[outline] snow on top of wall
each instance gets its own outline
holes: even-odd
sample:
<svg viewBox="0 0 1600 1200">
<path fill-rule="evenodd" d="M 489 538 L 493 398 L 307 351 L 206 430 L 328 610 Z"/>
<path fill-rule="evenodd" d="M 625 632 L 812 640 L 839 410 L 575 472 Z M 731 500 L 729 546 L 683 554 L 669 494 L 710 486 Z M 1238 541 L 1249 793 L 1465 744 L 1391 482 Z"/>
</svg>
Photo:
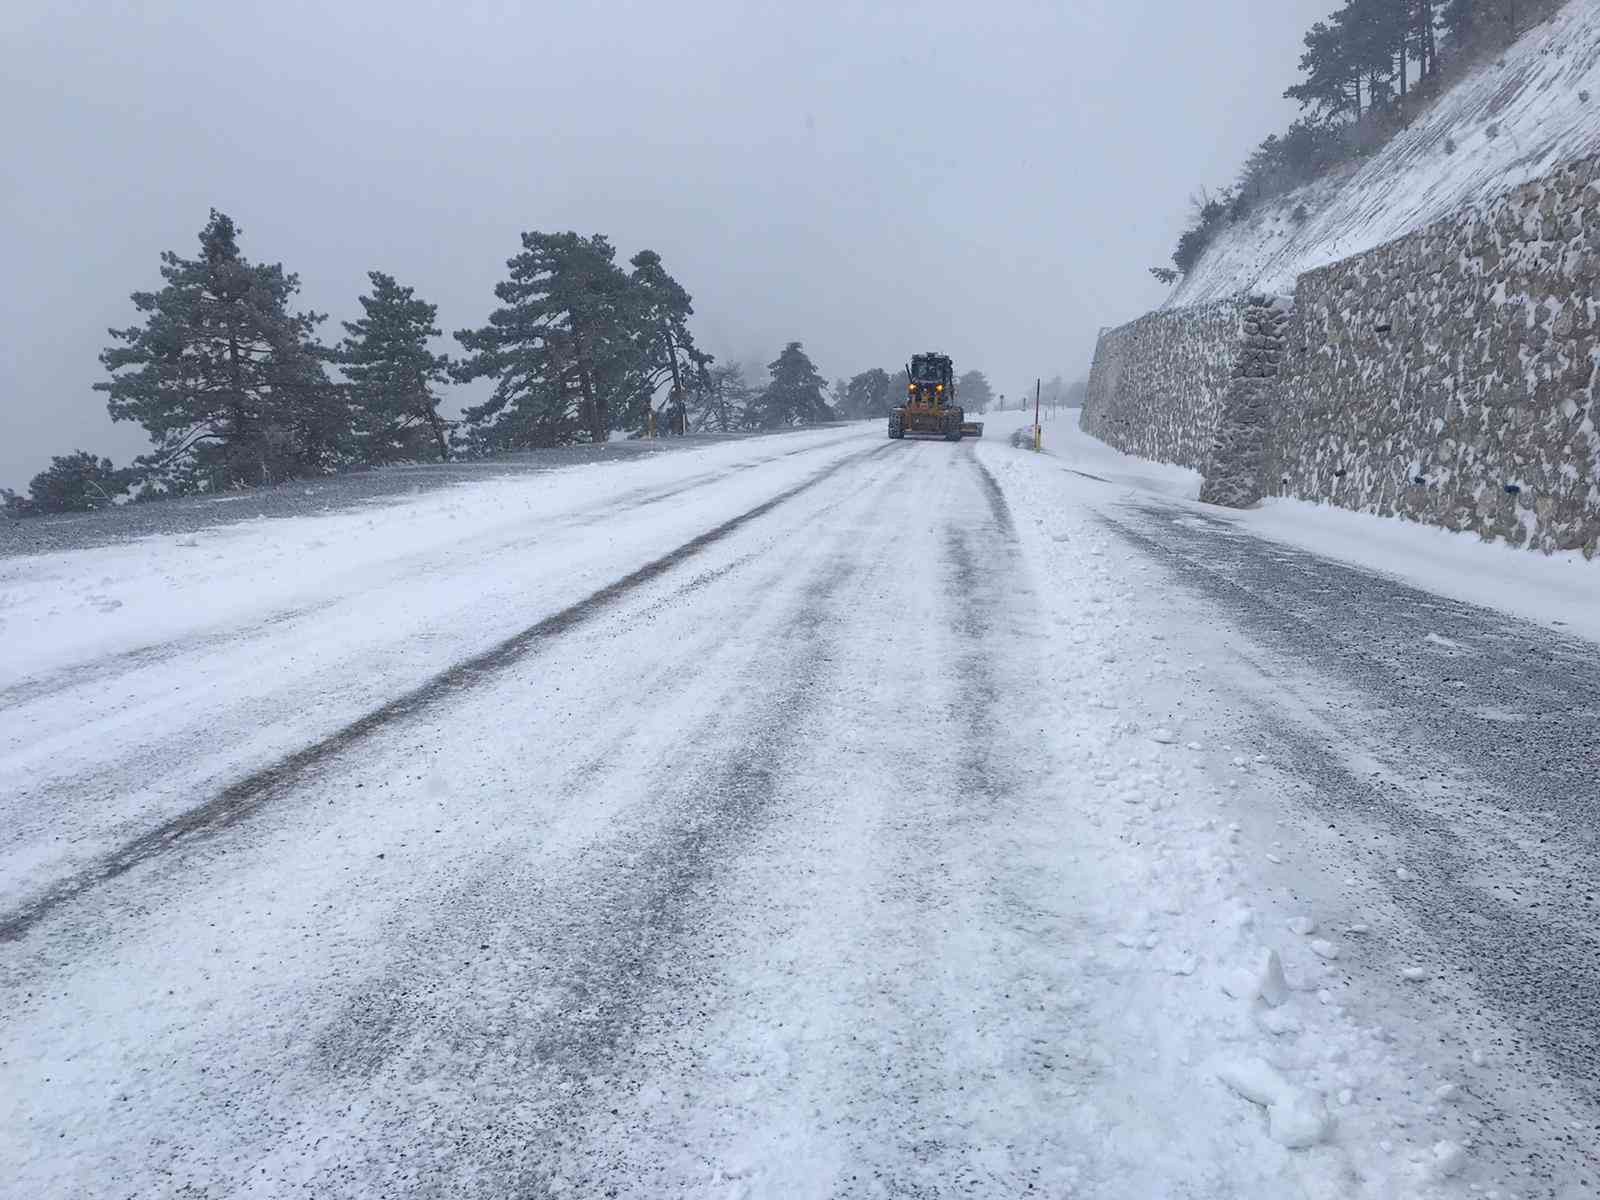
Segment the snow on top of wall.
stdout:
<svg viewBox="0 0 1600 1200">
<path fill-rule="evenodd" d="M 1190 274 L 1176 288 L 1165 306 L 1189 305 L 1244 291 L 1289 292 L 1300 274 L 1386 243 L 1458 210 L 1495 197 L 1566 162 L 1600 152 L 1600 0 L 1573 0 L 1548 21 L 1530 30 L 1498 60 L 1488 59 L 1375 155 L 1348 174 L 1325 179 L 1260 206 L 1248 219 L 1224 229 Z M 1292 214 L 1303 203 L 1309 216 L 1297 223 Z"/>
</svg>

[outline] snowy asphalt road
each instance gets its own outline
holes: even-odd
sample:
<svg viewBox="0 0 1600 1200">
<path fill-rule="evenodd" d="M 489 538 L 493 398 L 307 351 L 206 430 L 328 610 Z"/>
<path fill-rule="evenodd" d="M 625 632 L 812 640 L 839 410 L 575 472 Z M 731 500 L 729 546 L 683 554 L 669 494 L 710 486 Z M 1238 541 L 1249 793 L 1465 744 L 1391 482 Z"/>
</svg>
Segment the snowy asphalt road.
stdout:
<svg viewBox="0 0 1600 1200">
<path fill-rule="evenodd" d="M 1130 543 L 1156 557 L 1290 670 L 1268 672 L 1293 702 L 1266 705 L 1259 716 L 1283 742 L 1308 801 L 1341 823 L 1351 856 L 1378 865 L 1394 899 L 1412 913 L 1435 955 L 1474 976 L 1482 993 L 1514 1018 L 1514 1030 L 1558 1067 L 1571 1087 L 1600 1107 L 1600 825 L 1600 653 L 1590 644 L 1299 550 L 1243 535 L 1227 522 L 1149 501 L 1106 519 Z M 1335 685 L 1321 693 L 1312 682 L 1325 675 Z M 1502 1052 L 1521 1056 L 1527 1047 L 1512 1043 Z"/>
<path fill-rule="evenodd" d="M 1585 1092 L 1585 997 L 1542 990 L 1563 954 L 1583 987 L 1595 967 L 1576 889 L 1558 914 L 1490 885 L 1561 881 L 1584 861 L 1582 716 L 1549 715 L 1595 699 L 1593 671 L 1562 659 L 1531 670 L 1490 635 L 1527 632 L 1266 543 L 1239 546 L 1187 510 L 1122 505 L 1121 490 L 1056 472 L 1000 444 L 893 443 L 857 427 L 442 492 L 389 509 L 265 522 L 40 559 L 13 559 L 0 573 L 0 620 L 19 651 L 0 677 L 0 818 L 0 1161 L 19 1196 L 323 1196 L 1411 1196 L 1439 1136 L 1476 1146 L 1478 1181 L 1515 1180 L 1519 1195 L 1580 1195 L 1594 1160 L 1549 1109 L 1495 1118 L 1495 1085 L 1525 1075 Z M 1377 876 L 1398 853 L 1417 876 L 1374 912 L 1369 940 L 1331 964 L 1282 931 L 1285 915 L 1238 829 L 1278 800 L 1270 772 L 1287 773 L 1313 813 L 1356 806 L 1389 850 L 1374 857 L 1352 831 L 1336 866 Z M 1483 1045 L 1530 1038 L 1475 1071 L 1466 1101 L 1441 1111 L 1431 1098 L 1454 991 L 1425 991 L 1402 1043 L 1364 1037 L 1375 956 L 1411 954 L 1407 913 L 1436 940 L 1440 980 L 1457 972 L 1484 986 Z M 1181 662 L 1212 637 L 1173 607 L 1171 580 L 1189 583 L 1199 610 L 1243 632 L 1241 662 L 1301 661 L 1263 694 L 1285 703 L 1210 713 Z M 1308 1151 L 1217 1081 L 1218 1058 L 1263 1058 L 1297 1113 L 1339 1107 Z M 1397 669 L 1466 680 L 1470 661 L 1514 679 L 1518 699 L 1407 706 Z M 1575 745 L 1564 773 L 1471 826 L 1546 737 Z M 1272 1012 L 1223 995 L 1268 946 L 1282 952 L 1294 991 Z M 1354 738 L 1377 760 L 1422 763 L 1461 792 L 1350 776 Z M 1340 708 L 1322 705 L 1341 753 L 1308 734 L 1308 683 L 1348 657 Z M 1368 628 L 1338 609 L 1347 593 L 1418 611 Z M 1514 726 L 1495 771 L 1467 759 L 1477 730 Z M 1499 857 L 1462 878 L 1462 838 L 1481 829 Z M 1514 839 L 1565 817 L 1559 854 Z M 1443 924 L 1422 919 L 1459 895 L 1480 906 Z M 1253 612 L 1263 594 L 1288 608 L 1281 621 Z M 1544 722 L 1511 720 L 1537 697 Z"/>
<path fill-rule="evenodd" d="M 129 504 L 91 514 L 65 514 L 19 520 L 0 518 L 0 558 L 112 545 L 135 538 L 195 532 L 234 522 L 310 515 L 411 497 L 447 487 L 498 478 L 512 478 L 589 464 L 622 464 L 651 455 L 713 445 L 750 436 L 745 434 L 705 434 L 649 440 L 623 439 L 600 445 L 579 445 L 503 454 L 490 458 L 437 463 L 404 464 L 291 481 L 274 487 L 168 500 L 150 504 Z"/>
</svg>

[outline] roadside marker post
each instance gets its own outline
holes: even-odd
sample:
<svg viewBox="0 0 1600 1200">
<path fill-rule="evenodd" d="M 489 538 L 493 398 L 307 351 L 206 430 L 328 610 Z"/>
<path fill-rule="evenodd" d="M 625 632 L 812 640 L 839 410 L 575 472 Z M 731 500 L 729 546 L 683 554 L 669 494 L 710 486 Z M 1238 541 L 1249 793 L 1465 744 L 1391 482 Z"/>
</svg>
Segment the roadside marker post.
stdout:
<svg viewBox="0 0 1600 1200">
<path fill-rule="evenodd" d="M 1041 387 L 1041 380 L 1036 379 L 1035 418 L 1033 433 L 1033 448 L 1036 453 L 1042 449 L 1042 430 L 1040 424 L 1040 408 L 1039 410 Z"/>
</svg>

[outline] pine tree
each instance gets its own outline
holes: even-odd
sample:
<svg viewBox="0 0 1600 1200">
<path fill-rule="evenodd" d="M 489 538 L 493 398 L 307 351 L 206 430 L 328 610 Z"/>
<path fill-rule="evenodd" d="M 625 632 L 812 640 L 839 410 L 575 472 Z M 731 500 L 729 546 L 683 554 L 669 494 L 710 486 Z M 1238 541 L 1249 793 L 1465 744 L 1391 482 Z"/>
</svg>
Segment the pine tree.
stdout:
<svg viewBox="0 0 1600 1200">
<path fill-rule="evenodd" d="M 768 365 L 771 380 L 759 399 L 758 424 L 764 428 L 809 424 L 832 419 L 832 413 L 823 395 L 824 381 L 798 341 L 790 342 L 778 358 Z"/>
<path fill-rule="evenodd" d="M 113 378 L 94 387 L 106 393 L 112 420 L 138 420 L 157 447 L 137 463 L 177 492 L 273 481 L 306 471 L 330 469 L 350 453 L 350 414 L 339 389 L 329 382 L 321 365 L 330 355 L 312 337 L 324 314 L 289 312 L 287 305 L 300 288 L 298 278 L 277 265 L 251 264 L 238 250 L 238 231 L 229 217 L 214 210 L 200 237 L 201 257 L 187 260 L 170 251 L 163 253 L 161 273 L 167 284 L 158 292 L 134 292 L 132 299 L 146 324 L 109 332 L 123 344 L 106 349 L 99 358 Z"/>
<path fill-rule="evenodd" d="M 1445 0 L 1441 7 L 1439 19 L 1441 27 L 1446 30 L 1457 43 L 1467 40 L 1475 32 L 1479 6 L 1476 0 Z"/>
<path fill-rule="evenodd" d="M 739 363 L 710 366 L 691 392 L 690 402 L 697 422 L 703 428 L 710 428 L 723 433 L 731 432 L 744 424 L 744 414 L 751 401 L 751 390 L 746 381 L 744 369 Z"/>
<path fill-rule="evenodd" d="M 830 407 L 842 419 L 852 419 L 862 414 L 856 412 L 849 393 L 849 380 L 839 377 L 833 383 L 830 390 Z"/>
<path fill-rule="evenodd" d="M 686 322 L 693 312 L 691 296 L 665 269 L 658 253 L 645 249 L 631 258 L 630 301 L 626 317 L 635 328 L 638 379 L 635 393 L 648 405 L 663 383 L 671 382 L 667 405 L 672 419 L 669 426 L 687 434 L 688 402 L 691 393 L 705 384 L 705 373 L 713 361 L 711 356 L 698 350 Z M 635 427 L 641 422 L 635 419 L 624 422 Z"/>
<path fill-rule="evenodd" d="M 903 369 L 889 376 L 885 392 L 885 415 L 902 405 L 907 397 L 910 384 L 909 373 Z"/>
<path fill-rule="evenodd" d="M 1397 79 L 1403 95 L 1404 87 L 1409 8 L 1409 0 L 1349 0 L 1345 8 L 1334 18 L 1342 28 L 1348 43 L 1348 51 L 1360 76 L 1367 81 L 1369 109 L 1384 108 L 1395 95 Z"/>
<path fill-rule="evenodd" d="M 54 456 L 49 468 L 33 477 L 29 485 L 29 510 L 44 513 L 83 512 L 113 505 L 116 497 L 126 492 L 132 481 L 130 472 L 117 470 L 109 458 L 100 458 L 89 452 L 80 450 L 70 455 Z"/>
<path fill-rule="evenodd" d="M 508 261 L 509 278 L 496 285 L 495 294 L 502 304 L 481 329 L 457 331 L 456 338 L 471 355 L 457 366 L 456 377 L 463 382 L 482 377 L 495 378 L 495 388 L 488 401 L 466 410 L 471 445 L 480 451 L 561 445 L 582 435 L 594 442 L 607 441 L 616 413 L 626 414 L 639 399 L 638 322 L 629 318 L 633 295 L 628 277 L 614 264 L 615 250 L 603 235 L 523 233 L 522 252 Z"/>
<path fill-rule="evenodd" d="M 367 273 L 373 290 L 358 299 L 366 315 L 354 322 L 341 322 L 347 334 L 337 354 L 350 385 L 361 455 L 366 462 L 412 461 L 431 451 L 443 462 L 449 458 L 446 423 L 437 410 L 440 400 L 434 389 L 450 382 L 450 358 L 432 351 L 429 342 L 441 334 L 435 323 L 437 307 L 415 297 L 413 288 L 400 286 L 392 276 L 376 271 Z"/>
<path fill-rule="evenodd" d="M 960 376 L 957 386 L 957 394 L 960 403 L 965 411 L 983 414 L 994 400 L 992 387 L 984 374 L 977 370 L 971 370 Z"/>
<path fill-rule="evenodd" d="M 874 368 L 853 377 L 846 386 L 847 402 L 843 412 L 858 418 L 875 418 L 886 417 L 893 409 L 889 375 L 882 368 Z"/>
<path fill-rule="evenodd" d="M 1304 37 L 1305 51 L 1298 66 L 1307 79 L 1289 88 L 1283 94 L 1325 117 L 1336 117 L 1347 114 L 1358 121 L 1363 113 L 1362 85 L 1365 66 L 1358 39 L 1353 33 L 1349 6 L 1333 16 L 1333 23 L 1316 22 Z"/>
<path fill-rule="evenodd" d="M 1437 68 L 1436 17 L 1434 0 L 1413 0 L 1411 17 L 1414 54 L 1420 64 L 1420 76 L 1425 79 L 1431 76 Z"/>
</svg>

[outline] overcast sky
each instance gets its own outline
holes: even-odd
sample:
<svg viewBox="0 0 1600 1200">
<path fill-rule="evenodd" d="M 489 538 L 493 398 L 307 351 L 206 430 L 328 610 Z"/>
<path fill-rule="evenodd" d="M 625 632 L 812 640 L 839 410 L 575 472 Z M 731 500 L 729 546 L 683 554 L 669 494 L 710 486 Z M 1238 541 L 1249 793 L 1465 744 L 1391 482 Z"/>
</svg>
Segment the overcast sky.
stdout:
<svg viewBox="0 0 1600 1200">
<path fill-rule="evenodd" d="M 323 336 L 334 341 L 373 268 L 388 271 L 438 305 L 445 333 L 482 322 L 521 230 L 606 232 L 625 257 L 651 246 L 694 297 L 701 344 L 721 358 L 767 363 L 788 340 L 801 340 L 827 379 L 902 363 L 915 350 L 941 347 L 1012 395 L 1035 375 L 1086 373 L 1097 331 L 1159 304 L 1165 292 L 1145 271 L 1167 260 L 1194 188 L 1227 183 L 1252 145 L 1295 114 L 1279 94 L 1293 79 L 1301 35 L 1333 0 L 994 0 L 843 3 L 836 0 L 498 3 L 350 0 L 232 4 L 214 0 L 6 0 L 0 7 L 0 319 L 0 483 L 19 488 L 55 454 L 83 446 L 124 462 L 148 445 L 140 428 L 110 422 L 96 383 L 106 327 L 135 323 L 128 292 L 157 287 L 160 251 L 189 253 L 212 205 L 236 219 L 245 255 L 299 272 L 305 305 L 331 314 Z"/>
</svg>

